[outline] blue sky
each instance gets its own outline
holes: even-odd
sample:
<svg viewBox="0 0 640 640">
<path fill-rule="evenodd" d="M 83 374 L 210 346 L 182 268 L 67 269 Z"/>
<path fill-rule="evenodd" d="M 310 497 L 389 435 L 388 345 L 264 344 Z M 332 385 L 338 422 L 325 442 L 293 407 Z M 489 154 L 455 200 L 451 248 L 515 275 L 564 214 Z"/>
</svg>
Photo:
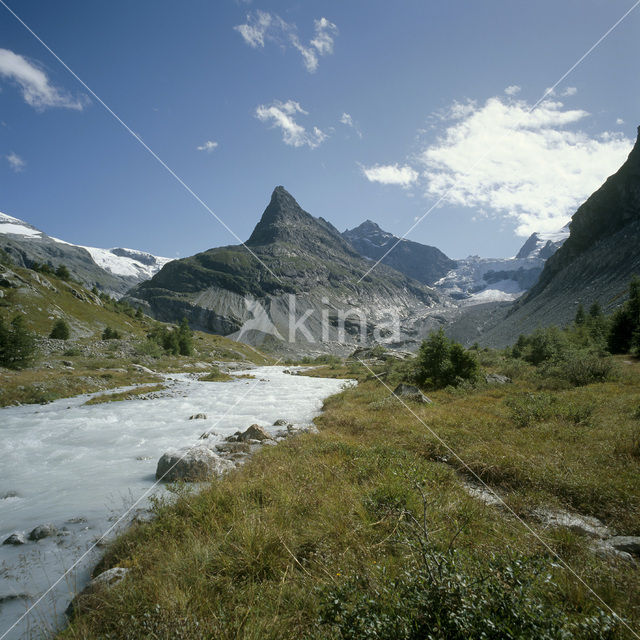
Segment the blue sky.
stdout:
<svg viewBox="0 0 640 640">
<path fill-rule="evenodd" d="M 640 6 L 636 9 L 532 112 L 531 107 L 634 3 L 629 0 L 574 0 L 527 2 L 519 0 L 378 1 L 276 2 L 216 0 L 110 2 L 5 0 L 18 14 L 208 205 L 243 240 L 249 236 L 276 185 L 283 184 L 312 215 L 325 217 L 342 231 L 368 218 L 400 236 L 440 199 L 440 204 L 411 231 L 410 239 L 437 246 L 452 257 L 513 255 L 530 231 L 557 229 L 583 199 L 620 165 L 632 147 L 640 117 L 640 89 L 634 69 L 640 57 Z M 48 233 L 74 243 L 104 247 L 128 246 L 175 258 L 237 241 L 189 194 L 61 66 L 1 5 L 0 8 L 0 211 L 25 219 Z"/>
</svg>

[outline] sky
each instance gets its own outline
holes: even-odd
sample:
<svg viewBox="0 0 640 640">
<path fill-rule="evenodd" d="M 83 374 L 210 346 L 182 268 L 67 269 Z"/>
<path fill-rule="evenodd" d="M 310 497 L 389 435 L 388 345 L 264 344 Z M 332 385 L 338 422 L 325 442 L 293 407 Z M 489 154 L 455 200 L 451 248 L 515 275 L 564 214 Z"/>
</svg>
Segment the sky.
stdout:
<svg viewBox="0 0 640 640">
<path fill-rule="evenodd" d="M 634 70 L 640 57 L 640 5 L 589 52 L 636 0 L 448 0 L 444 2 L 368 0 L 331 1 L 189 0 L 183 3 L 155 0 L 92 2 L 76 0 L 2 0 L 0 7 L 0 211 L 27 221 L 49 234 L 77 244 L 103 247 L 124 246 L 176 258 L 247 239 L 278 184 L 286 187 L 308 213 L 326 218 L 341 231 L 369 219 L 397 235 L 440 248 L 451 257 L 511 257 L 533 231 L 554 231 L 566 224 L 579 204 L 624 162 L 635 141 L 640 120 L 640 87 Z M 31 30 L 92 90 L 93 96 L 2 4 L 11 7 Z"/>
</svg>

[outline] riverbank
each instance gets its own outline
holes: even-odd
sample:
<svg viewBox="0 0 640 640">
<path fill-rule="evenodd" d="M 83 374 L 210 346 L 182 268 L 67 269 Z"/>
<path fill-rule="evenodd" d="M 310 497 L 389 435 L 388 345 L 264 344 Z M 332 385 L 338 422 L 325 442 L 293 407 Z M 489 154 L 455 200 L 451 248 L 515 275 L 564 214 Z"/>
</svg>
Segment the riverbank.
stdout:
<svg viewBox="0 0 640 640">
<path fill-rule="evenodd" d="M 260 451 L 249 462 L 196 494 L 178 488 L 175 503 L 156 503 L 153 521 L 137 524 L 109 548 L 97 571 L 117 566 L 130 569 L 124 582 L 93 598 L 89 611 L 72 620 L 60 638 L 118 637 L 201 638 L 415 638 L 421 629 L 430 629 L 436 638 L 478 638 L 492 626 L 495 638 L 515 629 L 524 638 L 628 638 L 640 620 L 640 574 L 637 556 L 604 548 L 604 539 L 558 514 L 597 519 L 611 536 L 640 536 L 640 469 L 639 432 L 640 367 L 637 361 L 621 360 L 618 380 L 576 388 L 548 389 L 525 368 L 513 373 L 513 383 L 433 392 L 431 405 L 403 404 L 389 398 L 390 390 L 362 367 L 316 369 L 312 375 L 359 377 L 360 385 L 330 397 L 315 422 L 321 432 L 301 435 Z M 523 426 L 517 404 L 548 397 L 552 410 Z M 472 473 L 498 493 L 499 500 L 487 500 Z"/>
<path fill-rule="evenodd" d="M 51 524 L 51 533 L 41 540 L 0 546 L 3 571 L 0 577 L 0 635 L 61 575 L 116 522 L 117 526 L 108 539 L 128 525 L 132 519 L 146 519 L 148 506 L 164 492 L 163 484 L 154 488 L 157 462 L 166 451 L 197 444 L 203 432 L 208 432 L 207 444 L 213 447 L 235 432 L 256 423 L 268 430 L 278 418 L 299 426 L 309 424 L 322 405 L 322 399 L 340 389 L 342 381 L 301 379 L 283 373 L 283 367 L 266 367 L 235 371 L 236 377 L 226 382 L 200 381 L 211 368 L 199 369 L 199 374 L 177 373 L 162 375 L 164 389 L 137 396 L 134 389 L 115 395 L 112 402 L 90 403 L 85 395 L 42 405 L 1 408 L 3 431 L 0 452 L 4 470 L 0 492 L 0 524 L 1 541 L 17 531 L 25 537 L 36 525 Z M 98 561 L 105 541 L 100 541 L 100 549 L 95 549 L 29 614 L 29 620 L 9 638 L 17 638 L 31 630 L 51 629 L 65 621 L 63 613 L 73 593 L 82 589 L 89 576 L 89 568 Z M 117 519 L 131 507 L 135 507 L 119 523 Z"/>
</svg>

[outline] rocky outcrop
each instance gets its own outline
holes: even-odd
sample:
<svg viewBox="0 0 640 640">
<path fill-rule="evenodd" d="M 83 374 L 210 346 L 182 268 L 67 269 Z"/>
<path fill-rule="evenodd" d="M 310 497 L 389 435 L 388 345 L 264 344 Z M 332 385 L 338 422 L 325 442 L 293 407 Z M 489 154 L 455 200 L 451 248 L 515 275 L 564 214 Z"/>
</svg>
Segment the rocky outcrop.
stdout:
<svg viewBox="0 0 640 640">
<path fill-rule="evenodd" d="M 15 532 L 9 536 L 3 541 L 2 545 L 12 545 L 17 546 L 26 544 L 26 539 L 23 533 L 19 532 Z"/>
<path fill-rule="evenodd" d="M 42 524 L 35 527 L 29 534 L 28 539 L 32 541 L 37 541 L 54 535 L 57 533 L 57 529 L 53 525 L 49 524 Z"/>
</svg>

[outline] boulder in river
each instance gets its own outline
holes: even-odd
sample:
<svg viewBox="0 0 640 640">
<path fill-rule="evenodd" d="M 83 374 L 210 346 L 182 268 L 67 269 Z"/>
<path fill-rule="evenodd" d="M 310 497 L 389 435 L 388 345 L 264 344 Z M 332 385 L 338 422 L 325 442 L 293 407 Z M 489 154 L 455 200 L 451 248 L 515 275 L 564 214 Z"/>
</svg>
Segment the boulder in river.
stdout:
<svg viewBox="0 0 640 640">
<path fill-rule="evenodd" d="M 130 569 L 119 567 L 115 567 L 100 574 L 96 577 L 92 579 L 84 589 L 72 599 L 66 610 L 66 615 L 70 618 L 83 610 L 90 596 L 105 590 L 109 590 L 122 581 L 126 576 Z"/>
<path fill-rule="evenodd" d="M 425 395 L 416 386 L 403 383 L 399 383 L 393 392 L 393 396 L 399 399 L 412 401 L 430 405 L 433 402 Z"/>
<path fill-rule="evenodd" d="M 207 414 L 203 413 L 196 413 L 198 414 L 191 415 L 189 419 L 190 420 L 207 419 Z"/>
<path fill-rule="evenodd" d="M 169 482 L 181 480 L 187 482 L 203 481 L 211 477 L 220 475 L 233 466 L 230 462 L 221 458 L 210 448 L 206 446 L 200 445 L 164 453 L 158 462 L 156 473 L 156 479 Z"/>
<path fill-rule="evenodd" d="M 32 541 L 36 541 L 55 535 L 57 532 L 56 528 L 50 524 L 42 524 L 35 527 L 29 534 L 28 538 Z"/>
<path fill-rule="evenodd" d="M 5 545 L 22 545 L 26 543 L 25 536 L 20 532 L 15 532 L 5 539 L 2 544 Z"/>
<path fill-rule="evenodd" d="M 238 436 L 238 440 L 246 442 L 250 440 L 262 441 L 271 439 L 271 436 L 260 426 L 256 424 L 253 424 L 241 434 Z"/>
</svg>

